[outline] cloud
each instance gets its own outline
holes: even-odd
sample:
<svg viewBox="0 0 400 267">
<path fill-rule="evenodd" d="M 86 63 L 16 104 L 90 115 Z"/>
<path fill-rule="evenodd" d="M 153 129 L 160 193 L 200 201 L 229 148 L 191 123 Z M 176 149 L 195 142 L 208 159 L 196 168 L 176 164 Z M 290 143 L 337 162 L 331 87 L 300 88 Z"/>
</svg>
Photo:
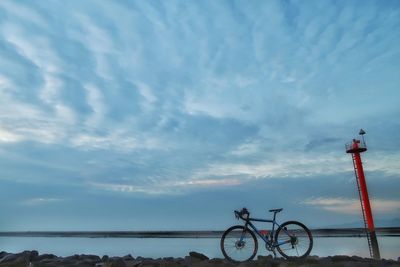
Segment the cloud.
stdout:
<svg viewBox="0 0 400 267">
<path fill-rule="evenodd" d="M 125 184 L 118 184 L 112 183 L 114 184 L 98 183 L 91 183 L 91 187 L 92 186 L 99 189 L 110 191 L 126 193 L 142 193 L 148 195 L 167 195 L 180 193 L 180 192 L 174 189 L 170 188 L 164 188 L 157 186 L 140 186 Z"/>
<path fill-rule="evenodd" d="M 239 145 L 239 146 L 232 151 L 231 152 L 232 155 L 239 156 L 244 156 L 254 154 L 256 154 L 260 152 L 260 148 L 261 144 L 259 141 L 251 141 Z"/>
<path fill-rule="evenodd" d="M 33 23 L 42 27 L 46 27 L 47 26 L 46 19 L 33 9 L 28 6 L 25 5 L 17 2 L 11 1 L 4 1 L 1 7 L 6 10 L 7 10 L 7 13 L 12 14 L 13 17 L 18 19 L 19 20 L 25 21 L 29 23 Z"/>
<path fill-rule="evenodd" d="M 7 142 L 5 143 L 12 142 L 17 142 L 21 140 L 21 136 L 17 135 L 12 132 L 5 129 L 1 129 L 0 127 L 0 142 Z"/>
<path fill-rule="evenodd" d="M 172 192 L 174 186 L 185 193 L 204 188 L 235 186 L 259 179 L 324 177 L 353 171 L 350 160 L 343 152 L 343 145 L 361 125 L 371 131 L 373 151 L 383 150 L 366 157 L 366 170 L 396 177 L 400 176 L 397 134 L 400 128 L 398 121 L 398 36 L 392 34 L 398 27 L 398 8 L 369 4 L 358 8 L 352 3 L 335 4 L 324 2 L 313 5 L 273 2 L 247 4 L 218 2 L 171 4 L 143 2 L 130 3 L 116 2 L 71 2 L 62 7 L 57 3 L 18 3 L 6 1 L 0 4 L 2 15 L 0 27 L 0 144 L 19 156 L 14 163 L 21 169 L 29 168 L 30 151 L 21 151 L 20 146 L 34 144 L 40 147 L 35 155 L 50 153 L 40 171 L 45 178 L 50 165 L 63 165 L 57 159 L 69 156 L 93 163 L 88 166 L 76 163 L 73 183 L 94 182 L 100 189 L 157 194 Z M 167 181 L 164 188 L 152 188 L 159 181 Z M 381 128 L 393 133 L 387 136 Z M 42 181 L 38 173 L 35 179 Z"/>
<path fill-rule="evenodd" d="M 368 159 L 363 158 L 364 162 L 363 164 L 365 170 L 371 172 L 375 171 L 379 171 L 383 172 L 387 175 L 398 176 L 400 176 L 400 167 L 398 163 L 400 159 L 400 155 L 398 153 L 394 152 L 388 152 L 384 153 L 380 152 L 370 152 L 374 154 L 368 155 Z"/>
<path fill-rule="evenodd" d="M 93 114 L 90 118 L 89 117 L 86 123 L 89 127 L 96 127 L 104 118 L 107 112 L 107 108 L 104 102 L 104 97 L 101 92 L 96 86 L 89 84 L 84 87 L 87 93 L 87 101 L 88 105 L 92 108 Z"/>
<path fill-rule="evenodd" d="M 282 177 L 291 178 L 313 176 L 326 176 L 326 175 L 342 173 L 351 171 L 351 165 L 347 164 L 349 160 L 344 156 L 329 155 L 315 157 L 315 154 L 306 155 L 297 153 L 285 154 L 281 153 L 278 157 L 274 158 L 272 154 L 268 155 L 268 159 L 257 161 L 259 162 L 246 163 L 234 162 L 236 163 L 217 164 L 219 163 L 210 164 L 207 168 L 196 173 L 195 176 L 203 177 L 212 176 L 220 177 L 231 176 L 238 176 L 244 179 L 260 179 Z M 237 150 L 233 152 L 237 154 Z"/>
<path fill-rule="evenodd" d="M 137 150 L 163 150 L 168 147 L 162 145 L 160 141 L 156 138 L 138 136 L 138 138 L 132 133 L 128 133 L 123 130 L 118 131 L 113 131 L 109 134 L 105 135 L 87 134 L 81 134 L 77 135 L 70 140 L 72 146 L 84 150 L 113 150 L 119 152 L 131 152 Z"/>
<path fill-rule="evenodd" d="M 38 206 L 51 204 L 56 203 L 63 201 L 64 201 L 63 199 L 55 198 L 30 198 L 32 199 L 27 199 L 21 202 L 21 205 L 30 206 Z"/>
<path fill-rule="evenodd" d="M 224 4 L 184 5 L 180 7 L 163 6 L 165 8 L 165 15 L 161 11 L 163 9 L 146 3 L 137 4 L 104 3 L 91 13 L 84 3 L 76 6 L 76 12 L 71 12 L 68 8 L 62 11 L 66 14 L 60 17 L 71 18 L 68 30 L 57 35 L 45 34 L 57 32 L 57 24 L 49 24 L 47 31 L 28 41 L 26 25 L 13 20 L 3 24 L 3 36 L 27 59 L 40 68 L 44 84 L 41 86 L 41 99 L 46 103 L 53 106 L 55 114 L 63 121 L 69 120 L 73 127 L 81 127 L 76 120 L 89 119 L 83 117 L 79 110 L 70 103 L 67 106 L 64 92 L 76 90 L 67 85 L 72 77 L 79 84 L 73 86 L 80 89 L 76 96 L 85 96 L 86 87 L 97 88 L 97 95 L 103 97 L 103 108 L 107 107 L 108 112 L 101 113 L 105 125 L 117 117 L 135 116 L 140 125 L 149 122 L 156 125 L 165 120 L 165 112 L 178 119 L 182 110 L 192 115 L 206 115 L 217 119 L 241 120 L 244 123 L 271 127 L 279 124 L 274 130 L 279 131 L 283 126 L 279 123 L 284 120 L 288 126 L 297 126 L 296 122 L 311 120 L 328 109 L 319 105 L 319 97 L 325 97 L 324 89 L 316 86 L 321 78 L 318 70 L 324 63 L 323 61 L 325 47 L 313 42 L 319 39 L 329 43 L 346 43 L 349 36 L 341 36 L 339 41 L 334 38 L 340 32 L 333 19 L 337 14 L 344 14 L 343 22 L 353 18 L 352 6 L 342 10 L 334 5 L 331 8 L 312 7 L 319 10 L 330 10 L 325 18 L 311 16 L 308 9 L 299 8 L 298 25 L 291 24 L 291 8 L 274 2 L 267 5 L 252 4 L 244 8 L 242 13 L 238 12 L 242 7 L 227 8 Z M 213 31 L 203 10 L 208 10 L 209 15 L 219 13 L 220 31 Z M 375 12 L 368 12 L 365 19 L 357 20 L 358 35 L 362 34 L 359 31 L 370 24 Z M 297 66 L 296 62 L 302 62 L 309 59 L 308 50 L 317 53 L 311 60 L 315 60 L 315 64 L 309 64 L 304 69 Z M 187 11 L 182 13 L 182 21 L 191 21 L 191 24 L 170 20 L 181 8 Z M 304 36 L 298 34 L 278 34 L 294 32 L 293 27 L 299 27 L 296 32 L 302 32 L 303 27 L 312 32 Z M 137 94 L 142 97 L 138 99 L 127 88 L 130 82 L 133 88 L 136 85 Z M 43 20 L 53 19 L 46 15 L 46 7 L 38 16 Z M 313 111 L 305 106 L 317 104 L 318 112 Z M 34 5 L 24 8 L 38 14 Z M 290 52 L 276 54 L 274 46 L 279 46 L 279 50 Z M 85 104 L 94 110 L 89 96 Z M 345 91 L 333 89 L 333 94 L 340 94 Z M 284 81 L 296 81 L 295 85 L 287 85 Z M 10 1 L 3 7 L 10 12 Z M 205 43 L 192 41 L 204 37 Z M 59 27 L 67 22 L 60 18 Z M 302 39 L 302 45 L 297 45 L 297 39 Z M 339 53 L 332 48 L 331 55 Z M 351 98 L 349 95 L 341 100 L 346 101 Z M 339 50 L 352 50 L 347 46 Z M 324 120 L 331 120 L 333 116 L 327 116 Z M 164 118 L 161 119 L 156 115 L 162 113 Z M 23 6 L 12 10 L 24 10 Z M 65 77 L 60 77 L 60 73 L 66 73 Z M 265 13 L 269 14 L 266 24 Z M 255 51 L 258 49 L 265 51 L 265 53 Z M 151 115 L 145 116 L 145 110 Z M 151 129 L 133 129 L 142 131 Z M 167 69 L 174 69 L 170 74 Z M 196 52 L 199 57 L 192 56 Z M 142 109 L 134 109 L 134 105 Z M 323 30 L 330 25 L 329 30 Z M 191 43 L 191 47 L 184 44 Z M 148 23 L 139 23 L 146 20 Z"/>
<path fill-rule="evenodd" d="M 314 206 L 318 207 L 318 208 L 337 213 L 352 214 L 359 214 L 361 210 L 360 201 L 357 199 L 335 198 L 312 198 L 302 202 L 302 204 Z M 371 205 L 374 213 L 381 214 L 390 213 L 394 213 L 399 212 L 400 208 L 400 201 L 398 200 L 375 199 L 371 199 Z"/>
<path fill-rule="evenodd" d="M 180 180 L 182 181 L 173 180 L 165 182 L 159 181 L 153 183 L 149 185 L 135 185 L 127 184 L 105 183 L 91 183 L 89 184 L 95 188 L 110 191 L 136 194 L 138 193 L 146 195 L 177 195 L 186 194 L 191 191 L 196 190 L 206 190 L 212 188 L 223 188 L 240 185 L 243 182 L 238 179 L 227 179 L 201 179 L 203 180 L 196 179 Z"/>
</svg>

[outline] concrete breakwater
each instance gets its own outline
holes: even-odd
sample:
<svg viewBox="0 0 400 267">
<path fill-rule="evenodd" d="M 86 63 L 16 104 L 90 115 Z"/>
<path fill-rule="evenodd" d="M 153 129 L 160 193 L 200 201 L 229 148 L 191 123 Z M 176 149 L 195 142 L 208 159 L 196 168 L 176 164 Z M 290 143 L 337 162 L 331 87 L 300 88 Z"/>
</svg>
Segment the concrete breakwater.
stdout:
<svg viewBox="0 0 400 267">
<path fill-rule="evenodd" d="M 224 231 L 4 231 L 0 233 L 0 237 L 77 237 L 100 238 L 107 238 L 111 237 L 116 238 L 217 238 L 221 237 Z M 328 229 L 310 229 L 314 237 L 358 237 L 365 236 L 365 228 L 332 228 Z M 400 227 L 384 227 L 375 229 L 378 236 L 400 236 Z"/>
<path fill-rule="evenodd" d="M 70 267 L 74 266 L 85 267 L 177 267 L 233 267 L 237 266 L 242 267 L 290 267 L 299 266 L 308 267 L 308 266 L 317 267 L 323 266 L 330 267 L 349 267 L 353 266 L 360 267 L 373 267 L 377 266 L 381 267 L 400 267 L 400 261 L 388 260 L 376 260 L 354 256 L 343 256 L 321 257 L 311 256 L 303 260 L 294 261 L 290 261 L 280 258 L 273 258 L 270 256 L 260 256 L 254 261 L 242 263 L 232 263 L 222 259 L 210 259 L 206 256 L 197 252 L 190 252 L 188 256 L 181 258 L 161 258 L 157 259 L 138 257 L 135 258 L 130 255 L 119 257 L 110 257 L 106 255 L 101 257 L 96 255 L 75 255 L 67 257 L 61 257 L 51 254 L 44 254 L 40 255 L 37 251 L 26 251 L 19 253 L 14 253 L 0 252 L 0 267 Z"/>
</svg>

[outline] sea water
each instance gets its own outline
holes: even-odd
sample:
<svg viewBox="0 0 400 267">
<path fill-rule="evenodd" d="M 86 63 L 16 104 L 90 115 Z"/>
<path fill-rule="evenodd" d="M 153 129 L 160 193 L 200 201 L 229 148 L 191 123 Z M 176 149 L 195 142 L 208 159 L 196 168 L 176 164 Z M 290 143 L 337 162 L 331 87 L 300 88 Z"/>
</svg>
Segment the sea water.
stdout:
<svg viewBox="0 0 400 267">
<path fill-rule="evenodd" d="M 68 256 L 76 254 L 88 254 L 116 256 L 122 256 L 130 254 L 134 257 L 138 256 L 155 258 L 170 257 L 185 257 L 191 251 L 196 251 L 204 254 L 211 258 L 223 258 L 220 248 L 220 238 L 90 238 L 60 237 L 0 237 L 0 251 L 5 251 L 15 253 L 25 250 L 37 250 L 41 254 L 48 253 L 60 256 Z M 311 255 L 323 256 L 342 255 L 354 255 L 364 257 L 369 257 L 368 245 L 366 238 L 356 237 L 316 237 Z M 378 237 L 378 241 L 382 258 L 397 260 L 400 255 L 400 237 L 395 237 L 386 236 L 382 237 Z M 260 241 L 258 255 L 270 255 Z"/>
</svg>

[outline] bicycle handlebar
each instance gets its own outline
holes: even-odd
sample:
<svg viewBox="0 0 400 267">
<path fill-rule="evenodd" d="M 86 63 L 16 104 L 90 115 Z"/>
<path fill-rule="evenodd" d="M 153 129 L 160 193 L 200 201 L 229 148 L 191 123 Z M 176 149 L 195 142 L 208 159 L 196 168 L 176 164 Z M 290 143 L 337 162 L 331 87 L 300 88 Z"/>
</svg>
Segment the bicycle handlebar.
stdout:
<svg viewBox="0 0 400 267">
<path fill-rule="evenodd" d="M 240 216 L 238 211 L 236 210 L 234 210 L 235 215 L 236 219 L 239 219 Z"/>
<path fill-rule="evenodd" d="M 241 211 L 237 211 L 237 210 L 234 211 L 235 215 L 235 216 L 238 220 L 239 218 L 243 220 L 247 220 L 250 216 L 250 214 L 248 210 L 244 207 Z"/>
</svg>

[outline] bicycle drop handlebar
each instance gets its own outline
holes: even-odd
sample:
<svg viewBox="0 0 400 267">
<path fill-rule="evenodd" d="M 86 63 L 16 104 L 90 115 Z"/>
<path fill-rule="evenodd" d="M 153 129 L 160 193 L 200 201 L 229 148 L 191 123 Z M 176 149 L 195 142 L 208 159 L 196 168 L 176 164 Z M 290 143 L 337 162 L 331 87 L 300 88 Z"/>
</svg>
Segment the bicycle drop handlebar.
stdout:
<svg viewBox="0 0 400 267">
<path fill-rule="evenodd" d="M 250 216 L 250 214 L 248 210 L 244 207 L 241 211 L 237 211 L 237 210 L 234 211 L 235 215 L 235 216 L 238 220 L 239 218 L 243 220 L 247 220 Z"/>
</svg>

